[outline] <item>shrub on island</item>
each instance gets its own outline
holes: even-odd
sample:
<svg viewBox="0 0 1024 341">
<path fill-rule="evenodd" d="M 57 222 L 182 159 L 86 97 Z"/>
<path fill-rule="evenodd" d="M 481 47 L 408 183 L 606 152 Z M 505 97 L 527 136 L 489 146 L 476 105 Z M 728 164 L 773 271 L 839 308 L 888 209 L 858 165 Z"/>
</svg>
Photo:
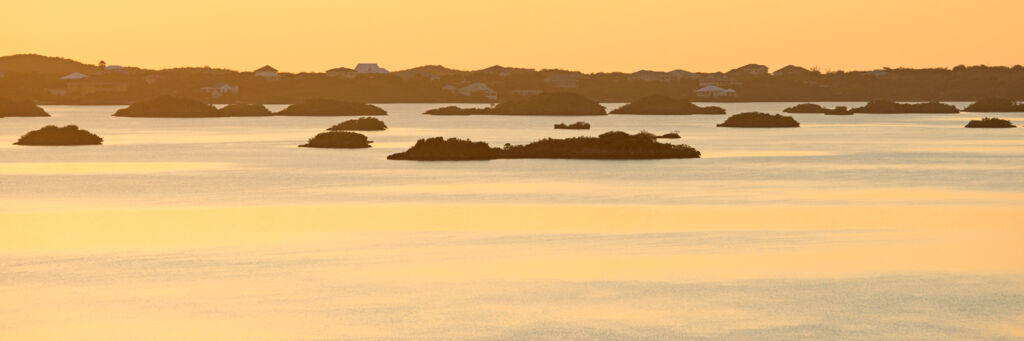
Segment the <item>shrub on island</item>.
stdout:
<svg viewBox="0 0 1024 341">
<path fill-rule="evenodd" d="M 220 116 L 229 117 L 258 116 L 270 116 L 274 114 L 261 104 L 230 104 L 218 110 Z"/>
<path fill-rule="evenodd" d="M 915 113 L 945 113 L 952 114 L 959 113 L 959 110 L 954 106 L 937 102 L 918 103 L 916 104 L 900 103 L 884 100 L 876 100 L 870 102 L 864 106 L 852 109 L 851 112 L 858 113 L 875 113 L 879 114 L 890 113 L 894 114 Z"/>
<path fill-rule="evenodd" d="M 45 110 L 28 100 L 14 100 L 0 97 L 0 117 L 46 117 L 50 116 Z"/>
<path fill-rule="evenodd" d="M 687 101 L 666 96 L 660 95 L 653 95 L 639 99 L 614 110 L 609 114 L 634 115 L 698 115 L 702 114 L 717 115 L 726 113 L 723 108 L 715 106 L 701 107 Z"/>
<path fill-rule="evenodd" d="M 502 103 L 492 108 L 478 108 L 468 109 L 453 107 L 447 107 L 429 110 L 423 114 L 430 115 L 511 115 L 534 116 L 573 116 L 606 115 L 605 108 L 598 103 L 579 94 L 566 92 L 555 92 L 551 93 L 544 93 L 526 98 Z"/>
<path fill-rule="evenodd" d="M 779 114 L 770 114 L 758 112 L 748 112 L 730 116 L 725 122 L 717 125 L 719 127 L 732 127 L 755 128 L 768 128 L 791 127 L 799 127 L 799 123 L 792 117 Z"/>
<path fill-rule="evenodd" d="M 323 99 L 311 99 L 300 103 L 294 104 L 275 114 L 283 116 L 372 116 L 387 115 L 387 112 L 376 106 L 363 103 L 342 101 Z"/>
<path fill-rule="evenodd" d="M 1008 99 L 993 98 L 976 101 L 964 109 L 964 111 L 969 112 L 1024 112 L 1024 103 L 1018 103 Z"/>
<path fill-rule="evenodd" d="M 563 139 L 544 139 L 524 145 L 513 145 L 507 144 L 502 148 L 493 148 L 484 142 L 438 137 L 419 140 L 410 150 L 388 156 L 389 160 L 478 160 L 535 158 L 558 159 L 659 159 L 682 158 L 700 158 L 700 152 L 688 145 L 675 145 L 657 142 L 653 134 L 643 132 L 633 135 L 622 132 L 615 131 L 602 134 L 597 137 L 578 137 Z"/>
<path fill-rule="evenodd" d="M 365 135 L 344 131 L 330 131 L 317 134 L 316 136 L 308 140 L 308 142 L 300 147 L 323 148 L 370 148 L 368 139 Z"/>
<path fill-rule="evenodd" d="M 326 130 L 333 131 L 379 131 L 386 130 L 387 128 L 386 124 L 382 121 L 376 118 L 370 117 L 361 117 L 361 118 L 344 121 L 329 128 Z"/>
<path fill-rule="evenodd" d="M 561 129 L 584 130 L 589 130 L 591 126 L 589 123 L 580 121 L 581 122 L 576 122 L 571 124 L 559 123 L 554 125 L 554 129 Z"/>
<path fill-rule="evenodd" d="M 137 102 L 130 105 L 129 107 L 118 110 L 113 116 L 122 117 L 145 117 L 178 118 L 215 117 L 222 117 L 221 113 L 213 106 L 196 100 L 167 96 L 162 96 L 154 99 Z"/>
<path fill-rule="evenodd" d="M 75 125 L 70 125 L 62 127 L 58 127 L 53 125 L 49 125 L 37 130 L 31 131 L 20 137 L 18 141 L 13 144 L 18 145 L 47 146 L 100 145 L 104 139 L 94 134 L 79 128 Z"/>
<path fill-rule="evenodd" d="M 1010 121 L 998 118 L 991 118 L 987 117 L 980 120 L 972 120 L 964 127 L 969 128 L 1014 128 L 1017 127 L 1010 122 Z"/>
<path fill-rule="evenodd" d="M 803 103 L 795 106 L 784 109 L 783 112 L 790 113 L 826 113 L 829 109 L 825 108 L 820 105 L 811 103 Z"/>
</svg>

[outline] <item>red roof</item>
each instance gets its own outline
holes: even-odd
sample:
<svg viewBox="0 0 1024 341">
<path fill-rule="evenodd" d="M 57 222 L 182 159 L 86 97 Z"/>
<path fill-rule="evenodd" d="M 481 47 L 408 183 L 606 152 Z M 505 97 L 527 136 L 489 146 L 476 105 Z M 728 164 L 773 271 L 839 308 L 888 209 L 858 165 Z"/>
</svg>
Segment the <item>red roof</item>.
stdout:
<svg viewBox="0 0 1024 341">
<path fill-rule="evenodd" d="M 257 72 L 277 72 L 278 70 L 268 65 L 266 65 L 262 67 L 254 71 Z"/>
</svg>

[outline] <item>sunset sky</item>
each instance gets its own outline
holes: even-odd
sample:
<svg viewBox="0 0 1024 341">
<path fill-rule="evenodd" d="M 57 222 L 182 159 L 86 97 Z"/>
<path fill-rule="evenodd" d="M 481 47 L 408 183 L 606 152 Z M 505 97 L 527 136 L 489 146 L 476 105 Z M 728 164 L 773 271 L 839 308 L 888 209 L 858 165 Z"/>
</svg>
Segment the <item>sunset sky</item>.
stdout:
<svg viewBox="0 0 1024 341">
<path fill-rule="evenodd" d="M 268 63 L 285 72 L 318 71 L 372 61 L 393 71 L 432 63 L 469 71 L 494 65 L 581 70 L 587 72 L 685 69 L 692 71 L 723 71 L 749 63 L 765 64 L 774 69 L 791 64 L 830 70 L 858 70 L 885 67 L 950 67 L 960 64 L 1014 65 L 1024 63 L 1024 44 L 1014 40 L 1024 35 L 1018 19 L 1024 12 L 1024 0 L 937 1 L 899 0 L 826 1 L 816 0 L 765 1 L 553 1 L 549 0 L 489 1 L 366 1 L 272 0 L 230 1 L 202 0 L 146 1 L 132 0 L 5 0 L 0 15 L 0 55 L 31 53 L 71 58 L 91 64 L 103 59 L 109 63 L 153 68 L 204 66 L 250 70 Z"/>
</svg>

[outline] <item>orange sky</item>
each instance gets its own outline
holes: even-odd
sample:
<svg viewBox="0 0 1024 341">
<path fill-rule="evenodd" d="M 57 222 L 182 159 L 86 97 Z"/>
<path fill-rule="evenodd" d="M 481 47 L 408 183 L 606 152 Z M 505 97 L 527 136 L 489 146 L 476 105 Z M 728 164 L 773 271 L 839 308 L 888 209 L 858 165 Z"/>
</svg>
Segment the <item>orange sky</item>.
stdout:
<svg viewBox="0 0 1024 341">
<path fill-rule="evenodd" d="M 28 53 L 67 57 L 89 63 L 99 62 L 155 68 L 182 66 L 207 66 L 251 70 L 268 63 L 287 72 L 316 71 L 374 61 L 393 71 L 433 63 L 459 69 L 478 69 L 493 65 L 582 70 L 587 72 L 685 69 L 692 71 L 723 71 L 748 63 L 763 63 L 774 69 L 790 64 L 824 69 L 872 69 L 882 67 L 950 67 L 960 64 L 1014 65 L 1024 63 L 1024 45 L 1017 41 L 1024 33 L 1018 19 L 1024 12 L 1024 0 L 927 1 L 911 0 L 810 1 L 806 0 L 770 1 L 737 0 L 729 1 L 594 1 L 582 0 L 458 1 L 454 0 L 410 1 L 379 0 L 375 1 L 265 0 L 235 1 L 201 0 L 147 1 L 129 0 L 5 0 L 0 13 L 0 55 Z"/>
</svg>

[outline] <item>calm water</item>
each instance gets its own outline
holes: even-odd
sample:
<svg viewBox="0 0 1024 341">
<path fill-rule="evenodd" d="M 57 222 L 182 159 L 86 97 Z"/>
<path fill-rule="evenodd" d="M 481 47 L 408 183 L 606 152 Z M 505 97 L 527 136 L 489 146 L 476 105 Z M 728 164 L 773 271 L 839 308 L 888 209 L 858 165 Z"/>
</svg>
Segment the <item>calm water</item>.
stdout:
<svg viewBox="0 0 1024 341">
<path fill-rule="evenodd" d="M 419 340 L 423 339 L 534 340 L 967 339 L 1024 339 L 1024 176 L 1024 129 L 964 129 L 964 123 L 985 115 L 794 115 L 802 126 L 794 129 L 735 129 L 714 127 L 726 116 L 504 117 L 500 116 L 428 117 L 420 113 L 439 104 L 386 104 L 388 131 L 368 133 L 374 148 L 359 150 L 305 149 L 296 146 L 345 117 L 296 117 L 177 119 L 113 118 L 117 106 L 47 106 L 50 118 L 0 118 L 0 340 L 182 340 Z M 595 135 L 612 130 L 681 133 L 683 142 L 703 151 L 702 159 L 626 161 L 556 160 L 507 160 L 463 162 L 387 161 L 385 156 L 407 149 L 419 138 L 438 136 L 469 138 L 497 146 L 552 137 Z M 105 138 L 105 145 L 82 147 L 24 147 L 11 145 L 20 135 L 48 124 L 76 124 Z M 720 103 L 731 114 L 747 111 L 777 112 L 796 103 Z M 590 121 L 591 131 L 552 130 L 553 123 Z M 1024 124 L 1022 112 L 996 115 Z M 863 103 L 823 103 L 853 107 Z"/>
<path fill-rule="evenodd" d="M 287 117 L 190 119 L 144 119 L 111 117 L 117 106 L 46 106 L 53 118 L 7 118 L 0 123 L 0 156 L 0 200 L 9 201 L 5 208 L 67 203 L 122 207 L 126 205 L 209 205 L 370 202 L 378 203 L 409 202 L 653 204 L 924 204 L 932 203 L 1005 204 L 1010 197 L 1019 205 L 1024 182 L 1024 129 L 964 129 L 963 124 L 982 115 L 856 115 L 852 116 L 796 115 L 803 127 L 792 129 L 732 129 L 715 127 L 725 116 L 504 117 L 500 116 L 428 117 L 419 114 L 438 104 L 386 104 L 388 131 L 366 133 L 375 143 L 367 150 L 326 150 L 295 147 L 345 117 Z M 703 152 L 703 159 L 638 161 L 502 160 L 483 162 L 403 162 L 386 160 L 385 156 L 407 149 L 419 138 L 437 136 L 470 138 L 495 144 L 530 142 L 542 138 L 600 134 L 609 130 L 665 132 L 678 131 L 684 139 L 663 141 L 688 144 Z M 10 146 L 23 133 L 47 124 L 76 124 L 105 138 L 104 146 L 63 148 Z M 721 103 L 731 113 L 750 111 L 778 112 L 794 103 Z M 552 130 L 552 124 L 582 119 L 594 125 L 591 131 Z M 1024 113 L 998 115 L 1024 124 Z M 882 198 L 871 193 L 882 190 L 893 193 Z M 830 105 L 856 106 L 861 103 L 826 103 Z"/>
</svg>

